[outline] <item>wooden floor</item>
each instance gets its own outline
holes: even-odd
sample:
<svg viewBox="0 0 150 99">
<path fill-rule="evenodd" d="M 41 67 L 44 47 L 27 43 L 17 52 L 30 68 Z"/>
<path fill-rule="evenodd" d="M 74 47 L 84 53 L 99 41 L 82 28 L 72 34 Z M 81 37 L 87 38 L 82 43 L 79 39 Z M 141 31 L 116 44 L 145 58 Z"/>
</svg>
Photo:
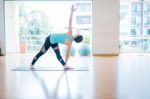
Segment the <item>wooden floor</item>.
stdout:
<svg viewBox="0 0 150 99">
<path fill-rule="evenodd" d="M 20 66 L 29 66 L 34 54 L 8 54 L 8 55 L 0 57 L 0 99 L 150 99 L 150 54 L 121 54 L 118 56 L 84 57 L 71 57 L 69 61 L 70 66 L 76 67 L 77 66 L 85 66 L 89 67 L 89 71 L 37 71 L 33 72 L 29 71 L 10 71 L 14 68 Z M 59 68 L 61 67 L 60 62 L 59 64 L 54 55 L 48 53 L 41 57 L 35 66 L 48 67 L 55 66 Z"/>
</svg>

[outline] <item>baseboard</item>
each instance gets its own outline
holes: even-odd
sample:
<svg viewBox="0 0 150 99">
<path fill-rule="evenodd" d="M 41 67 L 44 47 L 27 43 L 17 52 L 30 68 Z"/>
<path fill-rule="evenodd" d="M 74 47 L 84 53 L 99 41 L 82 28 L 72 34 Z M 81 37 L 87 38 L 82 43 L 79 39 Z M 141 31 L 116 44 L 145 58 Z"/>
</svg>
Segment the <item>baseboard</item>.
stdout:
<svg viewBox="0 0 150 99">
<path fill-rule="evenodd" d="M 93 56 L 118 56 L 120 54 L 93 54 Z"/>
</svg>

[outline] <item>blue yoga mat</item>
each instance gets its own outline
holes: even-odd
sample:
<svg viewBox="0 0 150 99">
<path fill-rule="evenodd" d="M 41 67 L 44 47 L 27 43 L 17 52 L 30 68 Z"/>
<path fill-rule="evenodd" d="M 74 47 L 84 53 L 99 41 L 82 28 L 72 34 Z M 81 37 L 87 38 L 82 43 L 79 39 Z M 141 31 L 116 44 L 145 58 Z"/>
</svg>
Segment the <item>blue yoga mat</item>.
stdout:
<svg viewBox="0 0 150 99">
<path fill-rule="evenodd" d="M 88 71 L 89 70 L 88 67 L 76 67 L 69 69 L 65 69 L 62 67 L 35 67 L 35 69 L 30 69 L 29 66 L 21 66 L 17 67 L 11 70 L 14 71 L 66 71 L 64 70 L 71 71 Z"/>
</svg>

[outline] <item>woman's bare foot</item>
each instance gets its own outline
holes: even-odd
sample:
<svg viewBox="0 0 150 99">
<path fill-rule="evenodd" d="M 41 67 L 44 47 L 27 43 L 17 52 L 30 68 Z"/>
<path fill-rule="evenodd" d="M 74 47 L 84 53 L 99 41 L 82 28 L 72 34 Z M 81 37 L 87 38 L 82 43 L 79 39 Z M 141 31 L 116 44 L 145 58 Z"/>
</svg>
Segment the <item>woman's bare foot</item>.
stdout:
<svg viewBox="0 0 150 99">
<path fill-rule="evenodd" d="M 64 69 L 73 69 L 73 68 L 67 65 L 64 65 Z"/>
<path fill-rule="evenodd" d="M 30 65 L 30 69 L 33 69 L 31 70 L 35 69 L 34 65 Z"/>
</svg>

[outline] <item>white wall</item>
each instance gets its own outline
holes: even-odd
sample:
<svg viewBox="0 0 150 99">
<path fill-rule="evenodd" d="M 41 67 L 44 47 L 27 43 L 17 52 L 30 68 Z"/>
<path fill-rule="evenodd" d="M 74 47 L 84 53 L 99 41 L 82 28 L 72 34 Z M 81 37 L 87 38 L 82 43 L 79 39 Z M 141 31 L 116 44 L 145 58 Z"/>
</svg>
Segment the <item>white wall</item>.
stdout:
<svg viewBox="0 0 150 99">
<path fill-rule="evenodd" d="M 18 14 L 16 10 L 16 7 L 15 2 L 5 2 L 5 13 L 6 11 L 5 16 L 5 29 L 6 43 L 6 53 L 15 53 L 19 52 L 19 44 L 18 31 L 15 31 L 19 29 L 16 29 L 16 26 L 19 22 L 14 18 L 18 15 L 15 14 Z"/>
<path fill-rule="evenodd" d="M 5 41 L 4 28 L 4 4 L 3 0 L 0 0 L 0 47 L 2 51 L 2 54 L 5 54 Z"/>
<path fill-rule="evenodd" d="M 119 52 L 119 0 L 93 0 L 93 40 L 93 54 L 118 54 Z"/>
</svg>

